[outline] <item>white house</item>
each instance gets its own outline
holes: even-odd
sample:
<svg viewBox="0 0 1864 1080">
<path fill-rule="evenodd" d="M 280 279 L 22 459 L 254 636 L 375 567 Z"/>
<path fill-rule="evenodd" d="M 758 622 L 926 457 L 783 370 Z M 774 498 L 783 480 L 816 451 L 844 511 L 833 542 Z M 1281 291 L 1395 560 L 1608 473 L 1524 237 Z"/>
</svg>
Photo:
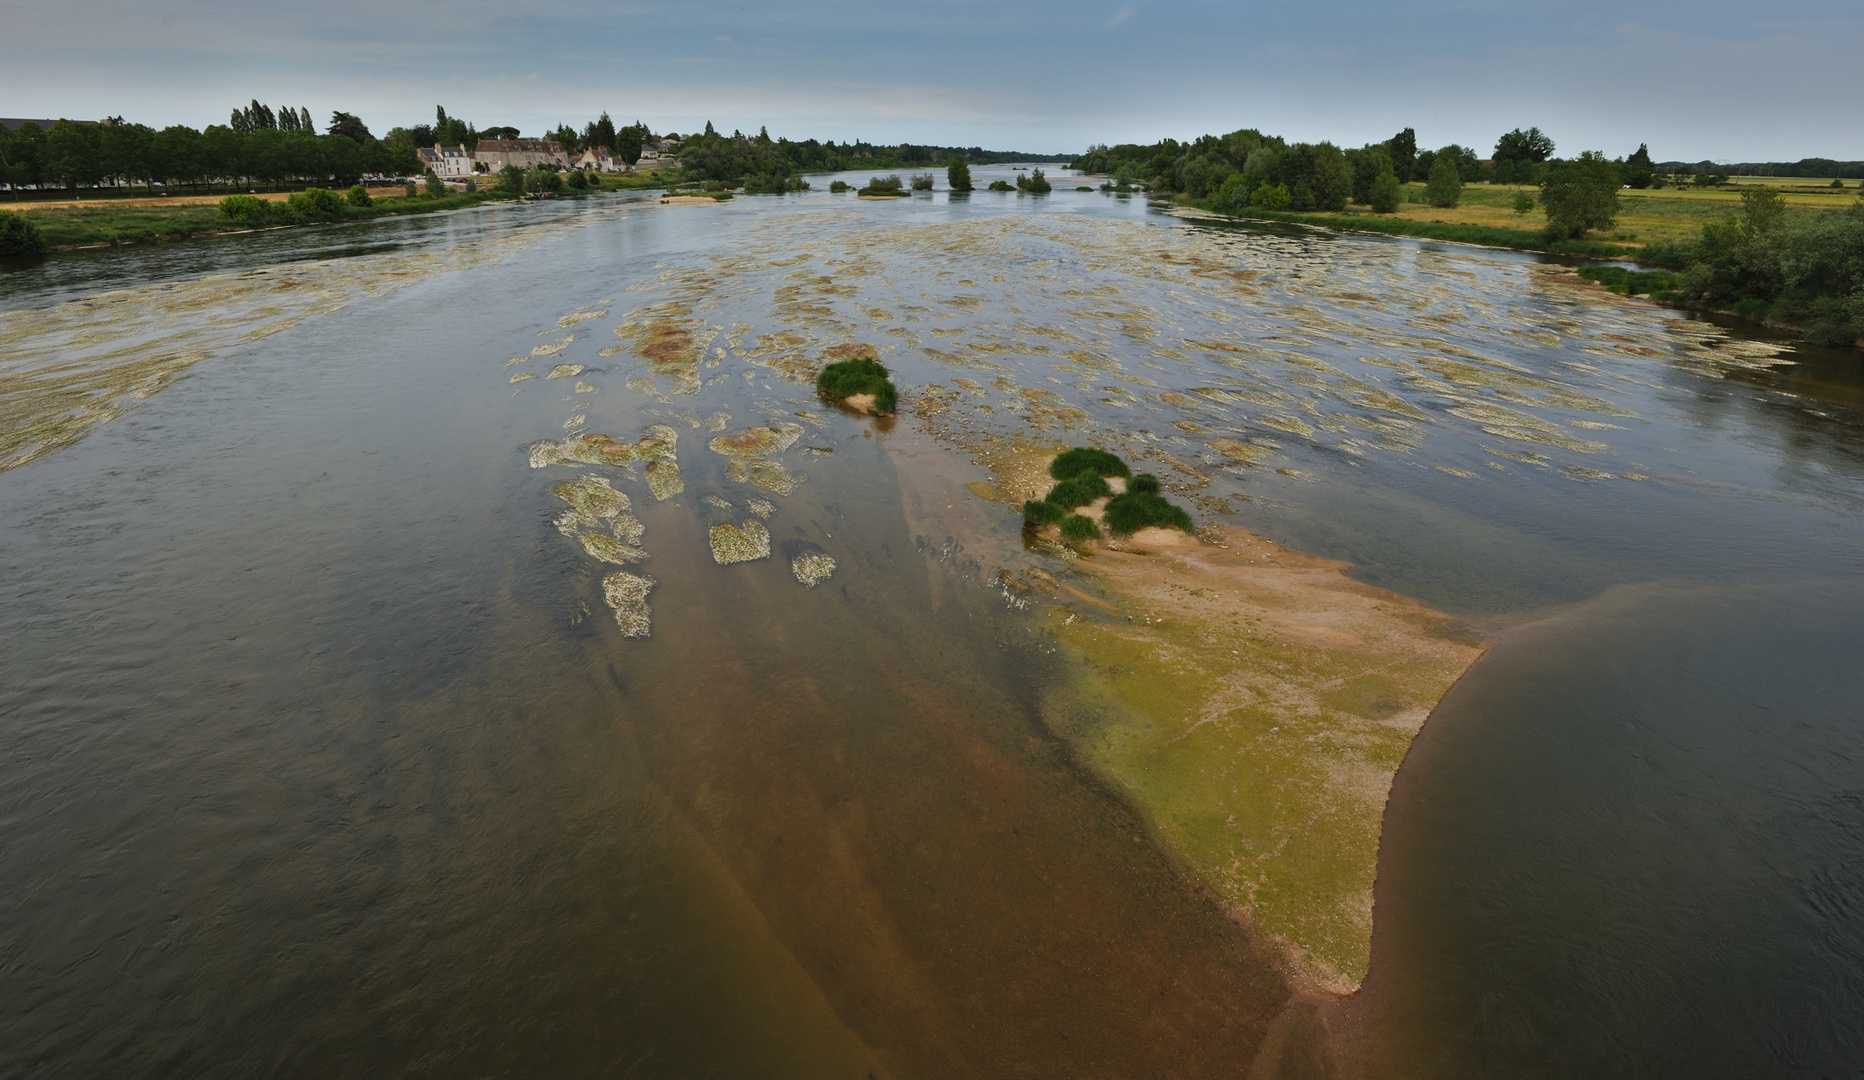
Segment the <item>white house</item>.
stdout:
<svg viewBox="0 0 1864 1080">
<path fill-rule="evenodd" d="M 424 170 L 430 170 L 443 179 L 458 179 L 473 176 L 473 160 L 464 146 L 446 147 L 437 144 L 432 148 L 421 148 L 416 151 Z"/>
<path fill-rule="evenodd" d="M 605 148 L 596 147 L 585 150 L 571 159 L 571 168 L 587 172 L 614 172 L 623 171 L 625 167 L 621 160 L 611 157 Z"/>
</svg>

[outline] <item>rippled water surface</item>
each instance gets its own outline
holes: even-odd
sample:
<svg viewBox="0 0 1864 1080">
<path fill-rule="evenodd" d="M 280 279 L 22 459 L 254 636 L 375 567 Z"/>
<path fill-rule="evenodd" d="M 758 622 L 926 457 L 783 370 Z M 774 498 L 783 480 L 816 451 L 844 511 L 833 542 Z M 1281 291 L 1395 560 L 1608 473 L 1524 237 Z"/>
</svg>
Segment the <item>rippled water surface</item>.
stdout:
<svg viewBox="0 0 1864 1080">
<path fill-rule="evenodd" d="M 1019 438 L 1100 442 L 1153 469 L 1200 519 L 1236 522 L 1465 618 L 1498 641 L 1434 717 L 1395 788 L 1381 860 L 1372 978 L 1282 1054 L 1288 1076 L 1310 1055 L 1367 1075 L 1741 1075 L 1854 1071 L 1864 979 L 1859 652 L 1860 381 L 1855 357 L 1806 352 L 1582 288 L 1560 267 L 1478 249 L 1201 222 L 1093 191 L 856 201 L 817 193 L 665 208 L 632 195 L 58 258 L 0 279 L 0 874 L 0 1071 L 10 1075 L 1235 1075 L 1245 1071 L 1291 988 L 1038 721 L 1040 698 L 1068 669 L 990 573 L 1047 558 L 1021 549 L 1015 517 L 968 494 L 972 457 Z M 835 348 L 875 347 L 903 389 L 899 420 L 874 423 L 815 401 L 807 372 Z"/>
</svg>

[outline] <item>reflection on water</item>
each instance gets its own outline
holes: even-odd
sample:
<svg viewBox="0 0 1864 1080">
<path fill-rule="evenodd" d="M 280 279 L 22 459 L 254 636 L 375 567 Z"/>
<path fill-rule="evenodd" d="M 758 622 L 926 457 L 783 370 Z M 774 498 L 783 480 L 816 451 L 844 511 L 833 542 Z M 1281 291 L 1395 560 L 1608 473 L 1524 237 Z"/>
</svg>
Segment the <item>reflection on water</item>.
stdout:
<svg viewBox="0 0 1864 1080">
<path fill-rule="evenodd" d="M 1378 1052 L 1359 1059 L 1285 1019 L 1275 1046 L 1423 1075 L 1608 1071 L 1697 1076 L 1727 1062 L 1844 1061 L 1860 951 L 1843 928 L 1860 840 L 1842 821 L 1856 777 L 1842 719 L 1855 693 L 1821 675 L 1860 643 L 1837 600 L 1857 588 L 1858 381 L 1850 359 L 1799 353 L 1598 293 L 1531 259 L 1424 244 L 1204 225 L 1095 193 L 853 203 L 823 194 L 665 208 L 627 198 L 469 214 L 367 234 L 396 250 L 342 253 L 358 236 L 310 230 L 163 248 L 146 280 L 125 254 L 62 261 L 5 286 L 0 394 L 10 464 L 0 476 L 1 757 L 0 863 L 15 886 L 0 922 L 0 1072 L 273 1074 L 1232 1075 L 1246 1067 L 1290 990 L 1249 936 L 1199 894 L 1036 720 L 1041 687 L 1064 672 L 1016 601 L 983 586 L 991 560 L 1028 559 L 1001 509 L 912 474 L 945 446 L 984 455 L 1020 434 L 1100 443 L 1157 472 L 1204 517 L 1227 517 L 1494 629 L 1633 581 L 1714 582 L 1592 604 L 1504 645 L 1458 689 L 1401 781 L 1388 824 L 1371 984 L 1332 1024 Z M 876 347 L 904 392 L 893 430 L 816 402 L 807 381 L 826 356 Z"/>
</svg>

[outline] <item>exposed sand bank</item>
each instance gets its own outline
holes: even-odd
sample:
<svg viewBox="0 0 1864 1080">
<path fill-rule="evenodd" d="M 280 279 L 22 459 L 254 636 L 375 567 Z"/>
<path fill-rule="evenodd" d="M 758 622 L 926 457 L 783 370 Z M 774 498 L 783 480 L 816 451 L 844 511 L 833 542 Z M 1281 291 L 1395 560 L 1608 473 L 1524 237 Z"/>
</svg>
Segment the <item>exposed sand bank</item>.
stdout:
<svg viewBox="0 0 1864 1080">
<path fill-rule="evenodd" d="M 1170 529 L 1145 529 L 1124 540 L 1091 545 L 1077 558 L 1001 577 L 1006 588 L 1049 601 L 1041 615 L 1048 632 L 1083 664 L 1080 685 L 1049 702 L 1050 721 L 1090 765 L 1132 799 L 1188 873 L 1238 916 L 1283 947 L 1297 983 L 1339 994 L 1353 991 L 1367 974 L 1380 828 L 1393 777 L 1432 707 L 1483 652 L 1480 641 L 1457 621 L 1420 603 L 1349 578 L 1349 564 L 1296 553 L 1239 528 L 1214 526 L 1195 537 Z M 992 459 L 994 482 L 970 489 L 1014 506 L 1045 491 L 1047 454 L 1028 448 Z"/>
</svg>

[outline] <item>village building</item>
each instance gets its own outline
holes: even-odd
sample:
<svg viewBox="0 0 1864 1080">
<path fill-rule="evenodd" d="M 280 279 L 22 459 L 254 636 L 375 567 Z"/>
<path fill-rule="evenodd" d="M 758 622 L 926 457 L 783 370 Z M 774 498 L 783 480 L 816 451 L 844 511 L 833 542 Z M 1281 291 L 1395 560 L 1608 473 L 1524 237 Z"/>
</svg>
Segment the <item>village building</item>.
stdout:
<svg viewBox="0 0 1864 1080">
<path fill-rule="evenodd" d="M 487 166 L 487 171 L 496 173 L 510 164 L 527 170 L 546 165 L 569 168 L 569 161 L 560 144 L 553 141 L 533 139 L 501 139 L 497 140 L 479 140 L 473 158 Z"/>
<path fill-rule="evenodd" d="M 445 147 L 437 144 L 431 148 L 418 148 L 417 155 L 424 170 L 430 170 L 443 179 L 456 179 L 470 177 L 474 170 L 474 160 L 463 145 L 451 147 Z"/>
<path fill-rule="evenodd" d="M 619 159 L 612 157 L 605 148 L 594 147 L 584 150 L 571 160 L 571 168 L 587 172 L 616 172 L 625 171 L 625 164 Z"/>
</svg>

